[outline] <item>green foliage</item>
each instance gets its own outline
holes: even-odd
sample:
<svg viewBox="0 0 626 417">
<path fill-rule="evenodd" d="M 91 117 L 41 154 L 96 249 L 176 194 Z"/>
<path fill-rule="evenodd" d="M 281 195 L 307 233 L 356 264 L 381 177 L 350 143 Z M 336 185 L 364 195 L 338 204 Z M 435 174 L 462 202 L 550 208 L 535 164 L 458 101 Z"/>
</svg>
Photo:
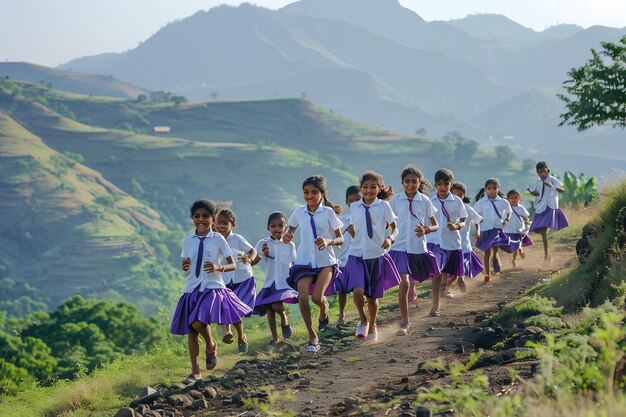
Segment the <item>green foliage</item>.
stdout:
<svg viewBox="0 0 626 417">
<path fill-rule="evenodd" d="M 615 126 L 626 127 L 626 35 L 617 43 L 605 42 L 601 43 L 603 50 L 599 52 L 594 49 L 591 50 L 592 58 L 583 66 L 571 69 L 568 73 L 570 79 L 564 82 L 565 89 L 569 96 L 562 94 L 557 95 L 565 103 L 566 112 L 561 115 L 561 125 L 575 125 L 580 132 L 594 126 L 612 122 Z"/>
<path fill-rule="evenodd" d="M 551 317 L 545 314 L 540 314 L 530 317 L 524 321 L 524 324 L 534 326 L 540 327 L 547 330 L 560 330 L 567 325 L 558 317 Z"/>
<path fill-rule="evenodd" d="M 0 278 L 0 287 L 2 290 L 0 293 L 0 311 L 4 312 L 10 317 L 26 317 L 37 311 L 43 311 L 47 310 L 48 298 L 41 292 L 34 288 L 26 282 L 22 281 L 18 282 L 8 277 Z"/>
<path fill-rule="evenodd" d="M 286 412 L 275 410 L 277 401 L 287 401 L 293 399 L 293 394 L 289 390 L 281 392 L 279 391 L 274 391 L 273 386 L 268 387 L 260 387 L 260 390 L 265 392 L 267 394 L 266 401 L 261 401 L 256 398 L 242 398 L 243 406 L 245 409 L 258 411 L 263 417 L 295 417 L 296 413 L 292 411 L 286 411 Z"/>
<path fill-rule="evenodd" d="M 84 162 L 84 156 L 79 153 L 69 151 L 65 151 L 64 154 L 64 155 L 73 160 L 79 163 L 80 163 Z"/>
<path fill-rule="evenodd" d="M 556 318 L 561 316 L 563 311 L 563 307 L 556 307 L 556 301 L 552 299 L 548 299 L 544 297 L 533 295 L 535 296 L 525 296 L 506 305 L 492 320 L 505 326 L 511 326 L 515 324 L 524 322 L 529 318 L 542 315 L 548 318 Z"/>
<path fill-rule="evenodd" d="M 183 96 L 173 96 L 172 95 L 171 100 L 175 105 L 177 108 L 180 104 L 188 102 L 187 98 Z"/>
<path fill-rule="evenodd" d="M 564 192 L 561 197 L 563 204 L 576 205 L 583 205 L 586 207 L 590 205 L 597 200 L 598 194 L 598 180 L 594 177 L 588 178 L 585 173 L 580 173 L 578 177 L 570 171 L 565 171 L 563 178 L 563 184 Z"/>
<path fill-rule="evenodd" d="M 496 158 L 503 163 L 508 164 L 513 161 L 517 159 L 515 153 L 510 146 L 506 145 L 500 145 L 495 147 Z"/>
</svg>

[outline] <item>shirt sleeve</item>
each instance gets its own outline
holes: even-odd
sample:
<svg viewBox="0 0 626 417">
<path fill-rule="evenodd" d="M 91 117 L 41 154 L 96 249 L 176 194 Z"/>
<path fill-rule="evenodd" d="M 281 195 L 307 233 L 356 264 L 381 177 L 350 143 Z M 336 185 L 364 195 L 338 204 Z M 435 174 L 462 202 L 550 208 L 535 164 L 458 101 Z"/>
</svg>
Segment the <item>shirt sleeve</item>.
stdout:
<svg viewBox="0 0 626 417">
<path fill-rule="evenodd" d="M 391 207 L 393 212 L 397 215 L 396 204 L 397 197 L 394 195 L 389 202 L 390 207 Z"/>
<path fill-rule="evenodd" d="M 263 243 L 265 242 L 265 239 L 261 239 L 256 243 L 255 248 L 257 252 L 259 257 L 263 257 L 264 256 L 262 250 Z"/>
<path fill-rule="evenodd" d="M 551 176 L 551 184 L 553 187 L 553 189 L 558 188 L 562 188 L 562 184 L 560 180 L 556 178 Z"/>
<path fill-rule="evenodd" d="M 482 214 L 483 208 L 483 201 L 482 199 L 475 203 L 475 204 L 473 208 L 476 213 L 481 214 Z"/>
<path fill-rule="evenodd" d="M 292 242 L 290 242 L 291 250 L 291 258 L 290 263 L 296 262 L 295 261 L 297 256 L 296 251 L 296 247 L 294 243 Z"/>
<path fill-rule="evenodd" d="M 468 213 L 465 207 L 465 204 L 461 201 L 463 200 L 458 199 L 457 202 L 459 205 L 459 219 L 463 218 L 467 219 L 468 215 Z"/>
<path fill-rule="evenodd" d="M 350 207 L 350 225 L 355 225 L 355 220 L 354 213 L 356 209 L 356 203 L 352 203 Z"/>
<path fill-rule="evenodd" d="M 288 220 L 288 224 L 290 227 L 297 228 L 299 225 L 299 218 L 300 208 L 294 210 L 290 216 Z"/>
<path fill-rule="evenodd" d="M 185 238 L 183 241 L 181 253 L 181 258 L 184 258 L 191 257 L 191 256 L 188 245 L 188 240 L 190 239 Z"/>
<path fill-rule="evenodd" d="M 503 215 L 503 217 L 507 217 L 505 216 L 504 215 L 505 213 L 509 213 L 512 214 L 512 208 L 510 204 L 507 200 L 503 200 L 506 204 L 505 206 L 504 204 Z"/>
<path fill-rule="evenodd" d="M 388 202 L 385 201 L 381 204 L 385 204 L 384 218 L 386 222 L 390 224 L 390 223 L 394 222 L 397 218 L 397 217 Z"/>
<path fill-rule="evenodd" d="M 329 222 L 332 231 L 343 228 L 343 223 L 336 214 L 333 209 L 329 208 Z"/>
<path fill-rule="evenodd" d="M 239 236 L 239 240 L 240 250 L 245 253 L 247 253 L 253 248 L 251 244 L 242 236 Z"/>
<path fill-rule="evenodd" d="M 517 206 L 521 209 L 522 215 L 522 217 L 527 218 L 531 215 L 529 214 L 528 210 L 525 207 L 520 204 Z"/>
<path fill-rule="evenodd" d="M 217 235 L 219 239 L 219 249 L 223 257 L 223 258 L 232 257 L 233 255 L 232 250 L 223 236 L 219 235 Z"/>
<path fill-rule="evenodd" d="M 432 202 L 430 199 L 426 198 L 424 198 L 425 210 L 425 215 L 427 218 L 432 216 L 436 213 L 436 209 L 432 203 Z"/>
<path fill-rule="evenodd" d="M 473 208 L 465 206 L 468 213 L 468 219 L 471 224 L 478 224 L 482 221 L 483 217 L 478 214 Z"/>
</svg>

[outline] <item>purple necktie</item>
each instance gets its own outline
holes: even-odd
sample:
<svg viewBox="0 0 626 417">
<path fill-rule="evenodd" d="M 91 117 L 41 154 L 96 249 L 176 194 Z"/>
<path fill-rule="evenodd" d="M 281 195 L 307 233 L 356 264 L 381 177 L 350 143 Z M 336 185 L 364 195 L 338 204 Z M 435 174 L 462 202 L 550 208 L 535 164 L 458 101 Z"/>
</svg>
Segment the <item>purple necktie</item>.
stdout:
<svg viewBox="0 0 626 417">
<path fill-rule="evenodd" d="M 317 235 L 316 226 L 314 219 L 314 213 L 313 213 L 307 211 L 310 217 L 310 223 L 312 230 L 314 239 L 317 239 Z"/>
<path fill-rule="evenodd" d="M 408 199 L 409 203 L 409 211 L 411 215 L 412 216 L 417 219 L 420 225 L 423 226 L 423 223 L 419 217 L 414 214 L 412 205 L 413 199 Z"/>
<path fill-rule="evenodd" d="M 540 197 L 539 201 L 541 201 L 543 197 L 545 188 L 546 187 L 545 182 L 542 182 L 542 188 Z"/>
<path fill-rule="evenodd" d="M 200 276 L 203 256 L 203 242 L 206 237 L 201 237 L 197 236 L 200 241 L 199 244 L 198 248 L 198 252 L 196 261 L 195 276 L 198 277 Z"/>
<path fill-rule="evenodd" d="M 440 199 L 439 200 L 441 204 L 442 211 L 448 222 L 451 222 L 451 218 L 449 213 L 445 206 L 444 201 Z"/>
<path fill-rule="evenodd" d="M 489 200 L 491 203 L 497 215 L 501 220 L 502 218 L 502 217 L 499 211 L 496 206 L 495 202 L 493 200 Z"/>
<path fill-rule="evenodd" d="M 365 211 L 365 215 L 367 231 L 368 236 L 371 240 L 373 237 L 373 229 L 371 216 L 369 211 L 370 207 L 364 205 Z"/>
</svg>

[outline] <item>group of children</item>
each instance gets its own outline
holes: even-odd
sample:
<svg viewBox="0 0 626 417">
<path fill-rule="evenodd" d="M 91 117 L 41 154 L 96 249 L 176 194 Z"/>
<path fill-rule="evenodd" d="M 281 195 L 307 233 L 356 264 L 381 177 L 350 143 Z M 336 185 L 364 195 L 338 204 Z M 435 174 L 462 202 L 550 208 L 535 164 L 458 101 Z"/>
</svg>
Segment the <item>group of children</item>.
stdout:
<svg viewBox="0 0 626 417">
<path fill-rule="evenodd" d="M 455 181 L 451 170 L 443 168 L 434 175 L 434 189 L 415 166 L 408 165 L 401 173 L 402 193 L 394 195 L 379 173 L 368 171 L 362 174 L 359 186 L 350 186 L 346 191 L 346 202 L 350 212 L 340 217 L 342 209 L 328 200 L 326 180 L 321 176 L 307 177 L 302 187 L 305 204 L 295 209 L 288 219 L 282 212 L 273 212 L 266 221 L 269 234 L 252 247 L 245 238 L 233 232 L 237 219 L 231 210 L 204 199 L 196 201 L 191 208 L 191 215 L 196 231 L 183 241 L 182 269 L 189 272 L 185 288 L 176 308 L 170 331 L 175 334 L 187 334 L 192 371 L 186 381 L 190 384 L 201 377 L 199 358 L 199 336 L 206 342 L 206 368 L 211 371 L 217 364 L 217 344 L 211 335 L 210 324 L 222 325 L 222 342 L 231 343 L 235 340 L 230 325 L 237 330 L 239 351 L 247 353 L 248 345 L 241 320 L 253 314 L 266 315 L 272 336 L 271 347 L 279 341 L 276 315 L 279 315 L 281 336 L 288 339 L 293 332 L 283 303 L 298 304 L 308 332 L 307 351 L 318 351 L 320 347 L 318 335 L 313 325 L 309 299 L 320 308 L 317 331 L 323 331 L 329 327 L 329 305 L 326 296 L 337 294 L 339 299 L 338 325 L 344 324 L 347 294 L 351 292 L 359 317 L 355 333 L 356 339 L 377 341 L 378 337 L 376 322 L 379 300 L 387 289 L 397 286 L 401 318 L 398 334 L 405 335 L 410 332 L 409 301 L 416 301 L 414 284 L 432 279 L 432 316 L 440 316 L 440 295 L 451 297 L 450 287 L 455 281 L 461 293 L 466 291 L 465 277 L 473 278 L 484 271 L 484 282 L 491 281 L 491 264 L 496 274 L 501 268 L 500 249 L 513 254 L 513 265 L 517 266 L 517 257 L 525 258 L 523 248 L 533 244 L 527 233 L 535 231 L 542 236 L 546 262 L 549 258 L 547 228 L 558 230 L 568 226 L 567 220 L 558 206 L 558 193 L 563 191 L 561 183 L 549 173 L 547 162 L 538 162 L 537 167 L 538 180 L 536 186 L 527 190 L 536 197 L 534 220 L 531 225 L 528 211 L 521 205 L 522 196 L 518 190 L 510 190 L 505 197 L 496 178 L 488 179 L 471 208 L 465 185 Z M 251 267 L 261 261 L 267 276 L 258 295 Z M 476 247 L 485 252 L 482 262 L 473 250 L 470 235 L 473 228 Z M 300 241 L 297 251 L 293 241 L 296 229 L 300 229 Z M 337 255 L 332 246 L 341 247 Z"/>
</svg>

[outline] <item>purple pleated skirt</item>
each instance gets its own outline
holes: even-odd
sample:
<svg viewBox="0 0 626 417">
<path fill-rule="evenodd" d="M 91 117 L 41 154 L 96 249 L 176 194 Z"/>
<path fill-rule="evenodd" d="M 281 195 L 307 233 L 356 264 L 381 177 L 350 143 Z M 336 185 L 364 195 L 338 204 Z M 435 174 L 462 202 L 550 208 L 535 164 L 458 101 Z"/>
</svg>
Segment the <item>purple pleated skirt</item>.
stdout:
<svg viewBox="0 0 626 417">
<path fill-rule="evenodd" d="M 476 242 L 475 246 L 483 251 L 487 251 L 489 249 L 493 247 L 504 247 L 509 245 L 509 237 L 503 232 L 501 228 L 495 228 L 490 230 L 485 231 L 481 231 L 479 239 Z"/>
<path fill-rule="evenodd" d="M 289 277 L 287 278 L 287 282 L 293 289 L 297 291 L 297 284 L 299 280 L 305 277 L 313 277 L 313 282 L 309 288 L 309 293 L 312 294 L 314 290 L 317 276 L 324 267 L 314 268 L 309 265 L 293 265 L 289 271 Z M 334 282 L 341 273 L 341 271 L 337 264 L 332 265 L 332 274 L 330 283 L 324 293 L 325 296 L 329 296 L 335 294 Z"/>
<path fill-rule="evenodd" d="M 366 296 L 370 298 L 383 298 L 385 290 L 398 286 L 401 282 L 401 278 L 395 265 L 388 252 L 379 257 L 372 259 L 364 259 L 360 257 L 350 256 L 346 264 L 344 272 L 344 280 L 346 292 L 352 291 L 355 288 L 363 288 Z"/>
<path fill-rule="evenodd" d="M 559 208 L 556 209 L 546 208 L 546 210 L 541 213 L 535 213 L 535 214 L 530 227 L 530 232 L 534 232 L 538 229 L 545 228 L 550 228 L 554 230 L 560 230 L 569 226 L 568 220 L 562 210 Z"/>
<path fill-rule="evenodd" d="M 350 292 L 346 289 L 345 274 L 345 267 L 343 266 L 338 269 L 340 269 L 340 273 L 334 281 L 333 284 L 333 289 L 335 294 L 342 293 L 346 293 Z"/>
<path fill-rule="evenodd" d="M 441 273 L 445 272 L 451 277 L 460 277 L 464 276 L 464 267 L 463 254 L 461 249 L 453 250 L 447 250 L 443 249 L 438 245 L 432 243 L 428 243 L 428 248 L 430 252 L 432 252 L 436 259 Z"/>
<path fill-rule="evenodd" d="M 532 240 L 528 235 L 524 235 L 517 233 L 513 234 L 508 234 L 509 238 L 510 238 L 510 242 L 509 246 L 502 247 L 502 250 L 508 253 L 513 253 L 520 249 L 524 247 L 530 246 L 534 244 Z"/>
<path fill-rule="evenodd" d="M 251 277 L 239 283 L 230 283 L 225 286 L 230 289 L 234 292 L 237 297 L 253 311 L 255 305 L 256 299 L 256 281 L 254 277 Z M 245 316 L 249 318 L 252 314 L 252 311 Z"/>
<path fill-rule="evenodd" d="M 205 324 L 233 324 L 238 322 L 253 310 L 245 304 L 235 295 L 233 291 L 227 288 L 219 289 L 206 289 L 200 293 L 198 286 L 190 293 L 185 293 L 180 298 L 173 317 L 170 329 L 170 333 L 182 335 L 187 334 L 191 331 L 191 324 L 197 320 Z"/>
<path fill-rule="evenodd" d="M 270 287 L 264 288 L 257 294 L 254 310 L 254 314 L 264 315 L 271 304 L 279 302 L 294 304 L 298 304 L 298 292 L 290 288 L 284 289 L 276 289 L 274 282 Z"/>
<path fill-rule="evenodd" d="M 400 274 L 408 274 L 410 280 L 421 283 L 435 276 L 440 274 L 440 272 L 436 257 L 432 252 L 428 251 L 422 254 L 413 254 L 402 251 L 390 251 L 389 254 L 395 264 L 397 269 Z"/>
<path fill-rule="evenodd" d="M 484 266 L 482 262 L 475 252 L 471 251 L 463 254 L 464 262 L 464 275 L 469 278 L 474 278 L 484 270 Z"/>
</svg>

